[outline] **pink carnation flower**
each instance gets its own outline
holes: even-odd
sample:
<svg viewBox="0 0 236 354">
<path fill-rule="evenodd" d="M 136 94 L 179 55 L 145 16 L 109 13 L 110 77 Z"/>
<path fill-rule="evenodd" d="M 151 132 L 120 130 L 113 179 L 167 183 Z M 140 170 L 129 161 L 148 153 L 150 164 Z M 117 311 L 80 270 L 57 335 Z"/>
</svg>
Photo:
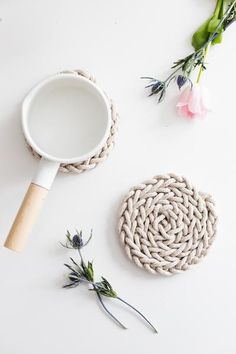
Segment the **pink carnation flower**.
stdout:
<svg viewBox="0 0 236 354">
<path fill-rule="evenodd" d="M 209 97 L 208 90 L 203 86 L 197 83 L 192 88 L 189 86 L 184 89 L 179 98 L 179 100 L 177 104 L 177 110 L 179 115 L 182 116 L 186 117 L 190 119 L 201 118 L 205 118 L 205 117 L 210 110 L 209 103 Z"/>
</svg>

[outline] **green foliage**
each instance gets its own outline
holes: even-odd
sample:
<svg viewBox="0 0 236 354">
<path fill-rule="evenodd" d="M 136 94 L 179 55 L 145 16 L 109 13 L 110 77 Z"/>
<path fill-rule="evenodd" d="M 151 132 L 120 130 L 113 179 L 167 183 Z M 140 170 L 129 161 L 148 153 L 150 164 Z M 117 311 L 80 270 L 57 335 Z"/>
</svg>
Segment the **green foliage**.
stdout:
<svg viewBox="0 0 236 354">
<path fill-rule="evenodd" d="M 90 282 L 94 282 L 94 272 L 92 262 L 88 262 L 87 267 L 83 262 L 82 264 L 83 274 L 84 278 Z"/>
<path fill-rule="evenodd" d="M 221 23 L 224 16 L 224 5 L 225 1 L 223 0 L 218 0 L 216 6 L 215 10 L 212 16 L 203 23 L 192 36 L 192 45 L 196 51 L 198 50 L 206 44 L 212 34 L 217 33 L 215 37 L 211 42 L 212 45 L 221 43 L 222 39 L 222 33 L 224 29 L 224 25 L 225 24 Z"/>
<path fill-rule="evenodd" d="M 236 0 L 218 0 L 213 15 L 202 24 L 194 34 L 192 38 L 192 44 L 195 50 L 185 57 L 174 62 L 171 68 L 173 70 L 165 80 L 162 80 L 148 76 L 141 78 L 149 80 L 149 83 L 144 87 L 152 90 L 149 96 L 156 95 L 158 99 L 158 103 L 162 101 L 166 95 L 167 89 L 172 82 L 176 82 L 179 87 L 180 79 L 181 77 L 181 82 L 188 83 L 192 87 L 191 74 L 198 66 L 200 69 L 198 77 L 198 82 L 202 73 L 206 68 L 205 58 L 210 45 L 220 43 L 222 40 L 222 32 L 226 30 L 236 19 Z"/>
<path fill-rule="evenodd" d="M 106 278 L 102 277 L 99 282 L 95 282 L 94 277 L 94 271 L 92 262 L 89 261 L 86 263 L 83 258 L 82 253 L 82 248 L 91 240 L 92 232 L 89 238 L 85 243 L 83 240 L 83 236 L 82 231 L 78 232 L 72 237 L 69 231 L 67 231 L 66 238 L 66 243 L 61 245 L 67 248 L 77 250 L 80 258 L 79 264 L 72 258 L 70 258 L 72 264 L 64 264 L 67 269 L 68 267 L 69 271 L 68 277 L 69 283 L 63 286 L 65 288 L 72 288 L 77 287 L 80 283 L 85 283 L 89 286 L 89 290 L 91 290 L 95 292 L 100 303 L 102 307 L 106 312 L 121 328 L 126 329 L 126 328 L 108 309 L 105 305 L 103 301 L 103 297 L 114 298 L 124 303 L 132 309 L 144 319 L 156 334 L 157 330 L 145 316 L 133 306 L 124 300 L 118 297 L 116 292 L 113 289 L 111 285 Z"/>
<path fill-rule="evenodd" d="M 102 279 L 102 281 L 98 282 L 95 283 L 95 288 L 94 290 L 98 291 L 100 294 L 105 296 L 108 297 L 116 298 L 117 296 L 117 294 L 113 289 L 110 283 L 103 277 L 101 277 Z"/>
</svg>

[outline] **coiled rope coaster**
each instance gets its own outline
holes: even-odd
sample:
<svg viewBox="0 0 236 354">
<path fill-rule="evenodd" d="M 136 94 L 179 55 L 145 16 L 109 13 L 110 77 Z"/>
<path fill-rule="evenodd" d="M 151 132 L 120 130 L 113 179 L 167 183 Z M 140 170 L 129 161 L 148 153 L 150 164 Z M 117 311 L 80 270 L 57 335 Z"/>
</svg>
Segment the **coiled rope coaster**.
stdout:
<svg viewBox="0 0 236 354">
<path fill-rule="evenodd" d="M 216 223 L 217 219 L 214 208 L 214 203 L 211 196 L 198 192 L 186 178 L 177 176 L 173 174 L 166 175 L 158 175 L 142 184 L 131 189 L 122 204 L 118 228 L 120 237 L 123 245 L 128 256 L 136 265 L 154 274 L 170 275 L 187 270 L 190 266 L 197 263 L 205 256 L 215 237 L 216 231 Z"/>
<path fill-rule="evenodd" d="M 95 155 L 91 158 L 79 163 L 67 164 L 61 164 L 60 169 L 61 172 L 68 173 L 70 172 L 78 174 L 92 169 L 102 162 L 107 158 L 115 143 L 117 132 L 117 126 L 118 114 L 114 102 L 108 98 L 110 103 L 111 114 L 112 122 L 109 136 L 105 144 L 102 148 L 99 153 Z M 73 73 L 76 75 L 80 75 L 90 80 L 95 83 L 96 81 L 95 77 L 87 71 L 80 70 L 69 71 L 64 71 L 59 74 L 69 73 Z M 27 144 L 29 149 L 33 155 L 38 158 L 42 158 L 39 154 L 35 152 L 31 146 Z"/>
</svg>

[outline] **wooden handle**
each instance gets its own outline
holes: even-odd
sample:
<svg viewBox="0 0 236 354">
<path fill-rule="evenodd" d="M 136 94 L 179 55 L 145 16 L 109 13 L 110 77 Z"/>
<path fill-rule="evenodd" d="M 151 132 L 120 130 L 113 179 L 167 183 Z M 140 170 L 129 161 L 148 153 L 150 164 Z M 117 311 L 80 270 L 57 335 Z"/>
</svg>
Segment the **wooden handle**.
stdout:
<svg viewBox="0 0 236 354">
<path fill-rule="evenodd" d="M 21 252 L 24 248 L 34 223 L 39 213 L 45 198 L 47 197 L 48 190 L 42 187 L 35 184 L 31 183 L 20 208 L 13 224 L 6 240 L 4 246 L 14 251 Z"/>
</svg>

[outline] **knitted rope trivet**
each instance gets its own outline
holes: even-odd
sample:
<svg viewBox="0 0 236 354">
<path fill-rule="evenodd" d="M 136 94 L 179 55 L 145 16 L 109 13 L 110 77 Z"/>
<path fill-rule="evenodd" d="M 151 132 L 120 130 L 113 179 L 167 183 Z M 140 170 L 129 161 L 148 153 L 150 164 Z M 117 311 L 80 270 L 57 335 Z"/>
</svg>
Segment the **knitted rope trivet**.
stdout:
<svg viewBox="0 0 236 354">
<path fill-rule="evenodd" d="M 159 175 L 130 190 L 122 205 L 118 227 L 121 240 L 127 254 L 130 259 L 134 261 L 136 265 L 154 274 L 170 275 L 187 270 L 190 266 L 199 262 L 203 256 L 205 256 L 214 239 L 216 232 L 216 223 L 217 219 L 214 208 L 214 203 L 210 196 L 197 191 L 186 178 L 177 176 L 173 174 Z"/>
<path fill-rule="evenodd" d="M 118 114 L 115 107 L 114 102 L 108 98 L 110 105 L 112 122 L 111 125 L 110 134 L 105 144 L 102 148 L 99 153 L 88 159 L 84 161 L 79 163 L 67 164 L 61 164 L 59 170 L 62 172 L 68 173 L 70 172 L 78 174 L 92 169 L 105 160 L 108 156 L 114 145 L 117 133 L 117 124 Z M 83 70 L 77 70 L 73 71 L 64 71 L 59 74 L 68 73 L 73 73 L 76 75 L 80 75 L 90 80 L 95 83 L 96 81 L 95 77 L 88 72 Z M 27 144 L 29 149 L 33 155 L 38 158 L 41 158 L 41 156 L 33 150 L 33 148 Z"/>
</svg>

